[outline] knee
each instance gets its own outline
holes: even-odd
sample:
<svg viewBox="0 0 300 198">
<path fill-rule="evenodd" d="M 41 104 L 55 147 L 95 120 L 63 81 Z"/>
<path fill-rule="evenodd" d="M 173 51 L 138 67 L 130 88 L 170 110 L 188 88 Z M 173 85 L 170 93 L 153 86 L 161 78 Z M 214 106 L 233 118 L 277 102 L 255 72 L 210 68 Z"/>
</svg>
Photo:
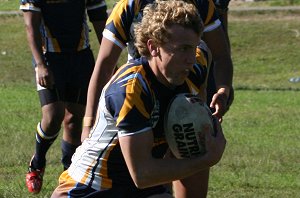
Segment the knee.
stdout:
<svg viewBox="0 0 300 198">
<path fill-rule="evenodd" d="M 64 126 L 66 131 L 81 131 L 82 129 L 82 122 L 83 116 L 74 115 L 74 114 L 69 113 L 65 115 L 64 120 Z"/>
</svg>

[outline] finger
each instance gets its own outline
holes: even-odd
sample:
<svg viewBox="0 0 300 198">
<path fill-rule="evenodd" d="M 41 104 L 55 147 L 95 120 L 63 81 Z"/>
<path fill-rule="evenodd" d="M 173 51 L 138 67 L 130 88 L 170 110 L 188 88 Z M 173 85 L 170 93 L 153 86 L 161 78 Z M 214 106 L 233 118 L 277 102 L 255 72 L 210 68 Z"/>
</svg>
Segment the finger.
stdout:
<svg viewBox="0 0 300 198">
<path fill-rule="evenodd" d="M 45 83 L 44 79 L 40 77 L 38 80 L 38 83 L 41 85 L 39 86 L 45 87 Z"/>
<path fill-rule="evenodd" d="M 214 108 L 216 104 L 216 98 L 217 98 L 216 94 L 214 94 L 211 101 L 210 106 L 212 108 Z"/>
<path fill-rule="evenodd" d="M 211 114 L 219 119 L 221 119 L 223 115 L 222 112 L 223 112 L 221 108 L 220 109 L 220 105 L 216 104 L 215 107 L 215 112 L 214 112 Z"/>
<path fill-rule="evenodd" d="M 223 117 L 221 117 L 220 119 L 219 117 L 219 122 L 222 123 L 223 121 Z"/>
</svg>

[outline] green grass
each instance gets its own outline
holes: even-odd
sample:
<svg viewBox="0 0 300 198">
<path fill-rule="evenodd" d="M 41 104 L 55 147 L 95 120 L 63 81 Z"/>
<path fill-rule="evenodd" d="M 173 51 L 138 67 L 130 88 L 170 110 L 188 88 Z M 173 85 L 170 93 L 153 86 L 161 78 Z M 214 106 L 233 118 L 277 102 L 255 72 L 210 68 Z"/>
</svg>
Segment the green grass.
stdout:
<svg viewBox="0 0 300 198">
<path fill-rule="evenodd" d="M 300 147 L 298 130 L 300 126 L 299 120 L 300 116 L 299 112 L 300 106 L 299 100 L 300 92 L 296 91 L 237 91 L 237 96 L 234 104 L 229 114 L 225 117 L 223 127 L 228 140 L 227 150 L 220 164 L 213 168 L 211 180 L 211 197 L 243 197 L 300 197 L 300 180 L 299 176 L 300 166 L 299 151 Z"/>
<path fill-rule="evenodd" d="M 246 6 L 246 5 L 251 7 L 252 6 L 258 7 L 265 6 L 289 6 L 300 5 L 300 0 L 255 0 L 257 1 L 249 2 L 241 2 L 240 4 L 244 6 Z"/>
<path fill-rule="evenodd" d="M 224 119 L 223 127 L 228 143 L 223 159 L 218 165 L 212 168 L 210 180 L 209 197 L 213 198 L 226 197 L 234 198 L 249 197 L 267 198 L 272 197 L 300 197 L 300 143 L 300 102 L 300 83 L 289 83 L 288 78 L 300 75 L 299 52 L 299 37 L 296 37 L 296 32 L 300 27 L 299 13 L 259 13 L 244 14 L 230 14 L 230 34 L 232 45 L 232 52 L 235 69 L 234 84 L 236 88 L 234 104 Z M 62 169 L 60 162 L 61 151 L 59 138 L 48 152 L 44 186 L 42 191 L 39 195 L 33 196 L 28 193 L 25 184 L 25 176 L 29 159 L 34 151 L 34 133 L 35 127 L 40 118 L 40 107 L 34 84 L 34 77 L 31 64 L 31 57 L 25 35 L 23 20 L 21 16 L 1 17 L 0 18 L 0 97 L 0 132 L 1 136 L 0 143 L 0 197 L 6 198 L 17 197 L 49 197 L 56 186 Z M 93 33 L 92 33 L 92 46 L 95 53 L 99 50 Z"/>
<path fill-rule="evenodd" d="M 229 30 L 233 52 L 233 59 L 235 66 L 235 73 L 234 84 L 240 88 L 245 88 L 282 89 L 299 89 L 299 85 L 290 83 L 288 78 L 295 76 L 300 76 L 300 71 L 298 55 L 300 48 L 299 41 L 300 43 L 299 26 L 300 26 L 299 13 L 280 13 L 272 18 L 266 14 L 262 14 L 238 16 L 234 16 L 232 21 L 229 26 Z M 294 17 L 298 17 L 294 20 L 289 19 Z M 235 18 L 239 16 L 239 20 Z"/>
<path fill-rule="evenodd" d="M 1 6 L 0 10 L 3 11 L 14 11 L 19 9 L 19 1 L 17 0 L 0 0 L 0 4 Z"/>
</svg>

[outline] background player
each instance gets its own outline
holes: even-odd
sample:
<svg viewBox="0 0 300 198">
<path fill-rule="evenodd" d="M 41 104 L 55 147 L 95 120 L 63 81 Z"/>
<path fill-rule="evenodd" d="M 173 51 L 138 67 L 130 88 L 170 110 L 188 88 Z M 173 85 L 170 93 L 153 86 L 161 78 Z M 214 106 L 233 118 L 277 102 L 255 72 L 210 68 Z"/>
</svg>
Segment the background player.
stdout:
<svg viewBox="0 0 300 198">
<path fill-rule="evenodd" d="M 89 38 L 88 39 L 89 30 L 86 19 L 86 10 L 95 30 L 100 44 L 102 37 L 102 32 L 107 18 L 105 1 L 101 0 L 73 1 L 69 0 L 61 1 L 29 0 L 22 0 L 19 8 L 23 11 L 28 41 L 33 56 L 36 74 L 37 87 L 42 109 L 42 119 L 37 125 L 35 153 L 30 162 L 28 174 L 26 176 L 26 182 L 29 192 L 37 193 L 41 190 L 44 172 L 46 164 L 46 154 L 49 148 L 58 135 L 62 124 L 64 132 L 62 143 L 62 161 L 64 169 L 68 168 L 71 162 L 71 157 L 79 144 L 82 130 L 82 120 L 85 108 L 88 83 L 94 67 L 94 58 L 90 49 Z"/>
<path fill-rule="evenodd" d="M 220 22 L 221 20 L 222 25 L 228 45 L 230 54 L 231 52 L 231 46 L 229 37 L 228 32 L 228 8 L 230 0 L 214 0 L 215 6 L 216 6 L 216 10 L 219 16 Z M 214 73 L 212 72 L 210 72 L 208 80 L 208 82 L 209 80 L 207 89 L 208 97 L 208 104 L 209 104 L 213 97 L 216 91 L 216 86 L 215 82 Z M 233 102 L 234 98 L 234 90 L 232 86 L 231 85 L 227 102 L 227 106 L 226 111 L 228 111 L 230 107 Z M 211 68 L 215 67 L 213 65 L 215 64 L 212 64 Z M 212 110 L 213 111 L 214 111 L 213 107 Z"/>
</svg>

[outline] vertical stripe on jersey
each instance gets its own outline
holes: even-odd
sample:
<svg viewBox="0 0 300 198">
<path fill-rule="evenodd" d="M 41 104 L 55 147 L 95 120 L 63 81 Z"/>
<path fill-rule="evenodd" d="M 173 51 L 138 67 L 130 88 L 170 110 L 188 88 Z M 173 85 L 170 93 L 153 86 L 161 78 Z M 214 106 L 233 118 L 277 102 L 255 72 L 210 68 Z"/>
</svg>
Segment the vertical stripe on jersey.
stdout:
<svg viewBox="0 0 300 198">
<path fill-rule="evenodd" d="M 113 23 L 114 27 L 120 32 L 117 33 L 119 33 L 123 40 L 128 40 L 125 32 L 123 28 L 122 28 L 124 25 L 122 19 L 124 14 L 122 11 L 124 10 L 126 14 L 127 12 L 128 4 L 128 0 L 123 0 L 122 3 L 119 3 L 115 5 L 119 7 L 114 7 L 114 10 L 113 8 L 112 12 L 107 20 L 106 25 L 110 23 Z M 121 18 L 118 17 L 122 16 L 121 17 Z M 118 20 L 119 19 L 120 19 L 122 20 Z"/>
<path fill-rule="evenodd" d="M 117 139 L 113 139 L 112 143 L 109 146 L 105 153 L 103 153 L 104 156 L 102 160 L 102 164 L 101 168 L 99 172 L 101 177 L 102 177 L 101 188 L 112 188 L 112 181 L 113 180 L 109 179 L 108 172 L 108 166 L 107 164 L 110 153 L 116 145 L 117 145 L 118 141 Z"/>
<path fill-rule="evenodd" d="M 47 26 L 43 25 L 44 29 L 42 29 L 43 38 L 46 39 L 44 43 L 43 42 L 43 47 L 47 49 L 44 50 L 51 52 L 61 52 L 61 49 L 58 43 L 57 39 L 56 39 L 52 36 L 50 31 Z"/>
<path fill-rule="evenodd" d="M 208 6 L 208 11 L 207 16 L 205 21 L 203 21 L 205 25 L 207 25 L 213 16 L 215 12 L 215 8 L 214 4 L 212 0 L 208 0 L 209 5 Z"/>
</svg>

